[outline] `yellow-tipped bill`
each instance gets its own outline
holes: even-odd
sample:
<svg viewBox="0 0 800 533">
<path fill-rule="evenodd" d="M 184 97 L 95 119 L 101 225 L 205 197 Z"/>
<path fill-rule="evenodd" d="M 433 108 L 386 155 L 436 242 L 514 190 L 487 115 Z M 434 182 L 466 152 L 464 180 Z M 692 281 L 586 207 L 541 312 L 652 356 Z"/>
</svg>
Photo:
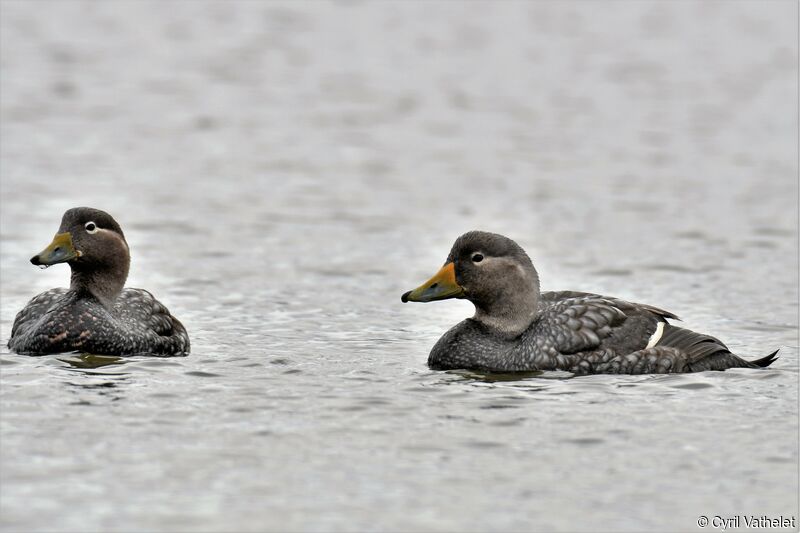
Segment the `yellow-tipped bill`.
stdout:
<svg viewBox="0 0 800 533">
<path fill-rule="evenodd" d="M 72 235 L 68 232 L 56 234 L 49 246 L 30 260 L 34 265 L 45 266 L 66 262 L 81 256 L 81 252 L 75 249 L 72 240 Z"/>
<path fill-rule="evenodd" d="M 464 289 L 456 282 L 454 264 L 450 262 L 445 265 L 429 280 L 417 288 L 402 295 L 401 300 L 404 302 L 412 301 L 417 302 L 427 302 L 452 298 L 460 298 L 464 297 Z"/>
</svg>

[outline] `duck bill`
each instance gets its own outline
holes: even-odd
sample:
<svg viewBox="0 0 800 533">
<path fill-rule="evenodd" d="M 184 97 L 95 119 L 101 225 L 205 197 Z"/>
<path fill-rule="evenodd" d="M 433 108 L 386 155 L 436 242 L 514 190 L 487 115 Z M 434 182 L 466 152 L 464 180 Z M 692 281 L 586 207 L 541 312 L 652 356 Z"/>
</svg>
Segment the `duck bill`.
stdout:
<svg viewBox="0 0 800 533">
<path fill-rule="evenodd" d="M 432 278 L 417 288 L 402 295 L 401 302 L 428 302 L 453 298 L 464 298 L 464 289 L 456 282 L 454 264 L 450 262 L 442 267 Z"/>
<path fill-rule="evenodd" d="M 52 242 L 43 251 L 31 258 L 31 263 L 40 266 L 48 266 L 60 263 L 64 263 L 81 256 L 81 252 L 75 249 L 73 243 L 71 234 L 67 232 L 58 234 L 54 237 Z"/>
</svg>

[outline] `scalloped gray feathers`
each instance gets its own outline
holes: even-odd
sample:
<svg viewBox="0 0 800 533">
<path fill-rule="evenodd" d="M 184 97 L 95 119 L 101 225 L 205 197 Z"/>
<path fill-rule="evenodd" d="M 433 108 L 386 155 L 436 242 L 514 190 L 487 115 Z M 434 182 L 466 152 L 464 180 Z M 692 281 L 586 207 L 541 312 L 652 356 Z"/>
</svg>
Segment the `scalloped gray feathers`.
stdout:
<svg viewBox="0 0 800 533">
<path fill-rule="evenodd" d="M 434 369 L 466 369 L 500 372 L 543 370 L 564 370 L 578 374 L 611 373 L 616 374 L 679 373 L 740 367 L 753 368 L 768 366 L 774 359 L 775 353 L 758 360 L 749 362 L 733 354 L 718 339 L 665 323 L 668 319 L 678 319 L 674 314 L 655 307 L 588 293 L 564 291 L 541 293 L 539 315 L 522 335 L 513 339 L 501 339 L 485 326 L 472 319 L 464 320 L 445 334 L 432 349 L 427 363 Z M 659 323 L 665 324 L 662 335 L 654 347 L 647 346 Z"/>
</svg>

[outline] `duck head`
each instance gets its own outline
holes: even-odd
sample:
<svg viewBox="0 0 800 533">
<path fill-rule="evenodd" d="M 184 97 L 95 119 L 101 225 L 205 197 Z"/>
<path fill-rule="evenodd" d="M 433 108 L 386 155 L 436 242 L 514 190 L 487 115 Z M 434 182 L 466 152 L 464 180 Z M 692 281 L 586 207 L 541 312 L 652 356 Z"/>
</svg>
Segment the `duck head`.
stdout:
<svg viewBox="0 0 800 533">
<path fill-rule="evenodd" d="M 527 254 L 516 242 L 502 235 L 480 231 L 471 231 L 461 236 L 456 240 L 444 265 L 433 277 L 417 288 L 402 295 L 401 301 L 427 302 L 455 298 L 466 298 L 474 304 L 476 309 L 474 319 L 505 336 L 516 336 L 526 330 L 535 318 L 538 310 L 539 288 L 538 274 Z"/>
<path fill-rule="evenodd" d="M 107 212 L 87 207 L 80 207 L 67 210 L 62 217 L 60 228 L 50 244 L 41 252 L 30 259 L 32 264 L 44 267 L 67 262 L 72 270 L 71 290 L 87 290 L 105 305 L 110 306 L 122 290 L 128 274 L 130 263 L 129 249 L 123 233 L 118 223 Z"/>
</svg>

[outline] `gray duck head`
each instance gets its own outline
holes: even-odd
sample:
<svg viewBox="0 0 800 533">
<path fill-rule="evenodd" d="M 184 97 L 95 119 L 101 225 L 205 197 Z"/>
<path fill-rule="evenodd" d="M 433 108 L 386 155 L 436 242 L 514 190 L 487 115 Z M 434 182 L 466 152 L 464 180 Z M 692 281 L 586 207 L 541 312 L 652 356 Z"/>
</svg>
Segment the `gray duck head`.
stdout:
<svg viewBox="0 0 800 533">
<path fill-rule="evenodd" d="M 524 332 L 535 318 L 538 309 L 539 289 L 538 275 L 529 257 L 517 243 L 502 235 L 480 231 L 471 231 L 461 236 L 456 240 L 444 265 L 432 278 L 417 288 L 404 294 L 401 301 L 427 302 L 452 298 L 466 298 L 476 306 L 475 319 L 504 336 L 516 336 Z"/>
<path fill-rule="evenodd" d="M 60 227 L 51 244 L 30 260 L 32 264 L 44 267 L 61 263 L 68 263 L 72 272 L 70 289 L 90 292 L 107 307 L 112 306 L 114 301 L 122 290 L 128 274 L 130 263 L 129 248 L 119 224 L 107 212 L 87 207 L 78 207 L 67 210 L 63 215 Z"/>
</svg>

